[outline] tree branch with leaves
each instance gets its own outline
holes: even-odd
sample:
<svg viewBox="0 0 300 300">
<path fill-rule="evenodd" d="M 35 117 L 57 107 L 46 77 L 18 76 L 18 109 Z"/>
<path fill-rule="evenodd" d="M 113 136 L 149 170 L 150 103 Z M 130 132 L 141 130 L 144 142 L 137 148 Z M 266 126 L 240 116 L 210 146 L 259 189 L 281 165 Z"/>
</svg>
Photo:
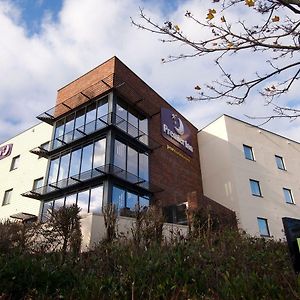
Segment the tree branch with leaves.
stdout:
<svg viewBox="0 0 300 300">
<path fill-rule="evenodd" d="M 225 100 L 232 105 L 244 103 L 252 95 L 258 92 L 264 100 L 264 104 L 273 106 L 274 115 L 261 117 L 267 120 L 285 117 L 293 119 L 300 116 L 300 110 L 296 107 L 288 107 L 280 104 L 281 97 L 289 92 L 293 85 L 300 79 L 300 61 L 299 57 L 300 43 L 300 0 L 211 0 L 211 7 L 203 13 L 203 17 L 197 17 L 190 11 L 186 11 L 184 15 L 188 22 L 197 27 L 198 36 L 197 40 L 190 34 L 181 29 L 181 25 L 169 20 L 164 21 L 161 25 L 154 21 L 140 9 L 141 21 L 131 20 L 136 27 L 160 36 L 160 40 L 164 43 L 176 43 L 187 46 L 185 53 L 171 55 L 161 59 L 163 63 L 173 62 L 178 60 L 196 57 L 211 57 L 217 66 L 218 73 L 214 81 L 207 83 L 198 83 L 194 88 L 196 93 L 186 98 L 191 101 L 204 100 Z M 262 55 L 267 57 L 262 71 L 257 70 L 254 74 L 245 70 L 241 79 L 239 70 L 244 66 L 240 65 L 236 68 L 228 68 L 224 62 L 229 58 L 232 66 L 235 66 L 237 59 L 244 54 L 249 55 L 249 59 L 261 59 Z M 241 20 L 236 12 L 232 14 L 235 9 L 248 9 L 252 17 L 248 20 Z"/>
</svg>

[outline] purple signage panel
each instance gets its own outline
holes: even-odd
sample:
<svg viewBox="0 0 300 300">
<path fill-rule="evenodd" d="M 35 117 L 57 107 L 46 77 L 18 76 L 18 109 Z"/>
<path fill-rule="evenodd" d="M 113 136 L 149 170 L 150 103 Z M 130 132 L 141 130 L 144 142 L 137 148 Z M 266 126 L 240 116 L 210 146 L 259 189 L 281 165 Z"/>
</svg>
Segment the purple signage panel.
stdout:
<svg viewBox="0 0 300 300">
<path fill-rule="evenodd" d="M 161 130 L 162 136 L 175 145 L 187 154 L 192 157 L 193 155 L 193 148 L 191 140 L 192 140 L 191 132 L 187 124 L 179 117 L 177 113 L 169 109 L 161 108 Z"/>
<path fill-rule="evenodd" d="M 0 148 L 0 160 L 10 155 L 12 150 L 13 144 L 9 144 L 5 145 L 1 147 Z"/>
</svg>

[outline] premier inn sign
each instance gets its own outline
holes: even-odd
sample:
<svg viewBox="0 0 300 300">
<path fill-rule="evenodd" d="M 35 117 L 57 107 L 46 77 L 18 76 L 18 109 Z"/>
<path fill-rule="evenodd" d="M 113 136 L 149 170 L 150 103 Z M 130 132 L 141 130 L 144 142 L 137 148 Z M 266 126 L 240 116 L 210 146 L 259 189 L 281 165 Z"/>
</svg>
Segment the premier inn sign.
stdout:
<svg viewBox="0 0 300 300">
<path fill-rule="evenodd" d="M 5 145 L 1 147 L 0 148 L 0 160 L 10 155 L 12 150 L 13 144 L 9 144 Z"/>
<path fill-rule="evenodd" d="M 175 113 L 171 109 L 161 108 L 161 130 L 162 136 L 175 145 L 187 154 L 192 157 L 194 149 L 191 143 L 191 132 L 187 124 Z"/>
</svg>

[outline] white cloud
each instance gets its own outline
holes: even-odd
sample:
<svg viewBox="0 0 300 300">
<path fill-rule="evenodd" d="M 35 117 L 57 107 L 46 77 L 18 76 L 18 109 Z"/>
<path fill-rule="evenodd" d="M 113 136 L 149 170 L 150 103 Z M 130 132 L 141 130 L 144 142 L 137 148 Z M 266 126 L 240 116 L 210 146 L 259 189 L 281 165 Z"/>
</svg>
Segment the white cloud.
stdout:
<svg viewBox="0 0 300 300">
<path fill-rule="evenodd" d="M 0 1 L 0 33 L 2 37 L 0 51 L 0 143 L 37 122 L 35 116 L 55 105 L 56 91 L 67 83 L 114 55 L 118 57 L 154 89 L 200 128 L 223 113 L 229 114 L 245 119 L 244 114 L 263 114 L 271 110 L 261 105 L 261 99 L 255 95 L 247 104 L 241 107 L 229 106 L 221 102 L 199 103 L 188 103 L 185 98 L 193 93 L 193 88 L 203 77 L 207 81 L 215 78 L 215 68 L 212 61 L 207 59 L 191 59 L 163 65 L 159 59 L 171 53 L 180 53 L 186 50 L 182 45 L 168 45 L 158 42 L 158 36 L 139 30 L 130 24 L 130 16 L 138 20 L 139 6 L 145 8 L 145 12 L 149 14 L 159 22 L 165 21 L 165 12 L 157 2 L 137 0 L 115 0 L 111 1 L 97 0 L 65 0 L 56 22 L 47 13 L 42 24 L 42 30 L 37 34 L 29 36 L 20 18 L 20 12 L 12 1 Z M 186 10 L 191 10 L 205 17 L 209 1 L 188 0 L 190 1 L 178 1 L 178 8 L 167 18 L 175 21 L 194 36 L 199 34 L 197 27 L 186 20 L 184 14 Z M 285 121 L 279 121 L 268 124 L 268 128 L 290 136 L 300 140 L 299 127 L 299 121 L 292 123 Z M 260 65 L 261 61 L 247 61 L 247 67 L 240 70 L 241 74 L 246 71 L 251 73 Z M 240 64 L 245 63 L 245 58 L 240 58 Z M 298 93 L 293 91 L 295 98 Z"/>
</svg>

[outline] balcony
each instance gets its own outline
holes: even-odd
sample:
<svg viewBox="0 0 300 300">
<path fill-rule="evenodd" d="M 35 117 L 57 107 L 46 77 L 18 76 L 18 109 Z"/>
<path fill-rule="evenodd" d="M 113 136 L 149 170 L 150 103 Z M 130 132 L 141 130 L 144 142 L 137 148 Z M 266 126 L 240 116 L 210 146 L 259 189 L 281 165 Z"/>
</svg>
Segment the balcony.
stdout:
<svg viewBox="0 0 300 300">
<path fill-rule="evenodd" d="M 47 200 L 53 198 L 66 192 L 72 191 L 78 188 L 78 186 L 88 185 L 89 184 L 96 180 L 99 182 L 98 178 L 99 179 L 108 175 L 112 176 L 123 181 L 143 190 L 146 192 L 151 193 L 162 191 L 160 188 L 152 185 L 147 181 L 137 176 L 118 167 L 111 164 L 106 164 L 68 178 L 63 179 L 54 183 L 51 183 L 24 193 L 23 192 L 22 196 L 39 200 Z"/>
<path fill-rule="evenodd" d="M 76 141 L 82 140 L 86 137 L 98 133 L 104 129 L 110 126 L 116 128 L 122 132 L 129 136 L 141 144 L 148 149 L 153 150 L 161 146 L 152 139 L 145 133 L 140 130 L 126 120 L 114 113 L 110 113 L 100 117 L 96 120 L 86 124 L 62 135 L 31 150 L 30 152 L 46 158 L 47 158 L 54 153 L 60 151 L 64 148 L 66 148 L 72 144 Z"/>
</svg>

